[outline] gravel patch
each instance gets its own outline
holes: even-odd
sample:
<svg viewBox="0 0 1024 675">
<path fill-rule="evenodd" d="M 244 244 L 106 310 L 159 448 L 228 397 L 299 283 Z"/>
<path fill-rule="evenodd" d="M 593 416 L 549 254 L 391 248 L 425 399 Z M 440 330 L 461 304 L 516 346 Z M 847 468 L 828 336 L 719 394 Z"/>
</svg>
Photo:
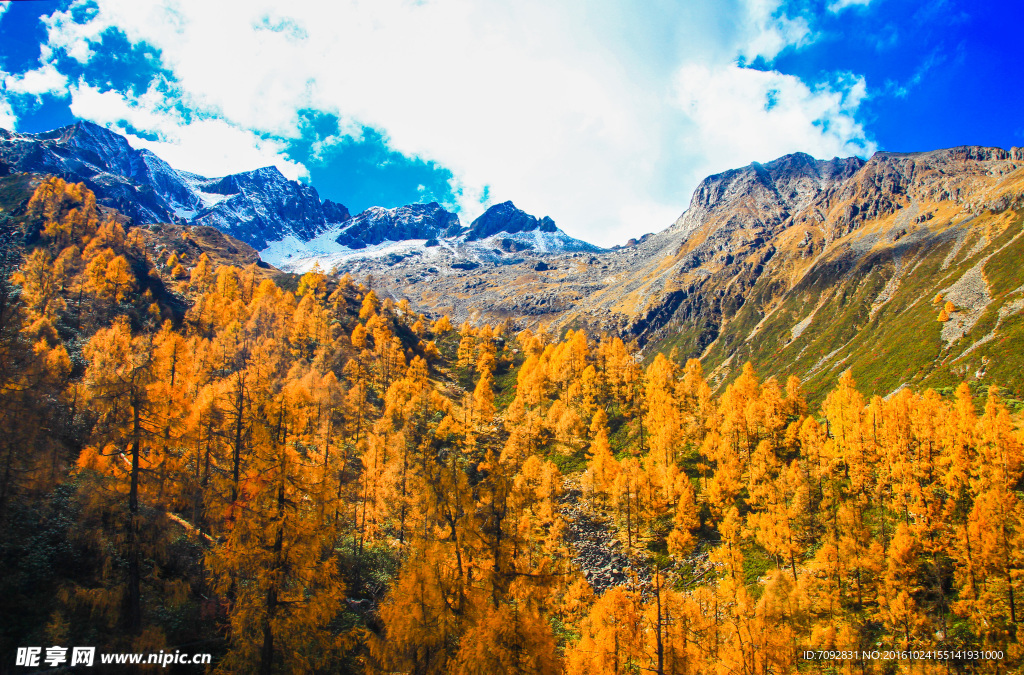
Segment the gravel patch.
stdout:
<svg viewBox="0 0 1024 675">
<path fill-rule="evenodd" d="M 905 266 L 901 255 L 897 254 L 893 260 L 894 269 L 892 277 L 888 280 L 882 290 L 874 300 L 869 311 L 869 316 L 873 319 L 877 313 L 893 296 L 898 289 L 902 279 Z"/>
<path fill-rule="evenodd" d="M 953 246 L 944 259 L 940 269 L 944 271 L 957 261 L 958 255 L 967 241 L 970 230 L 963 226 L 974 218 L 969 218 L 956 227 L 956 232 Z"/>
<path fill-rule="evenodd" d="M 791 340 L 796 340 L 811 324 L 817 309 L 816 307 L 808 316 L 791 328 Z"/>
<path fill-rule="evenodd" d="M 983 270 L 989 256 L 986 256 L 967 272 L 956 282 L 942 291 L 945 300 L 952 302 L 957 309 L 950 314 L 950 319 L 943 324 L 941 336 L 947 346 L 966 335 L 977 322 L 986 308 L 992 301 L 988 283 L 984 276 Z"/>
<path fill-rule="evenodd" d="M 621 543 L 614 537 L 612 529 L 603 521 L 584 497 L 577 478 L 565 477 L 564 490 L 560 505 L 560 511 L 568 526 L 565 538 L 572 548 L 574 562 L 580 567 L 595 593 L 600 594 L 612 587 L 631 583 L 631 573 L 635 573 L 642 588 L 647 588 L 651 582 L 651 571 L 646 557 L 635 550 L 628 554 Z"/>
</svg>

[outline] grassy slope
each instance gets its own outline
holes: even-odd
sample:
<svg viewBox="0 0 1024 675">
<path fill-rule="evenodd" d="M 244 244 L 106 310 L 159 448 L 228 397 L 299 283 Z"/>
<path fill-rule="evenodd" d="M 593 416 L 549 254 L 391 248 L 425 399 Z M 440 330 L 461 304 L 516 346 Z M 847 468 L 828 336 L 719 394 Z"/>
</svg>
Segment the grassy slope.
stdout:
<svg viewBox="0 0 1024 675">
<path fill-rule="evenodd" d="M 742 307 L 726 322 L 718 338 L 703 355 L 704 366 L 721 383 L 732 379 L 749 359 L 762 376 L 796 374 L 804 380 L 811 402 L 819 401 L 845 368 L 851 368 L 861 388 L 883 396 L 901 386 L 946 388 L 966 379 L 981 387 L 993 384 L 1006 388 L 1011 398 L 1022 399 L 1024 375 L 1016 355 L 1024 353 L 1024 311 L 999 310 L 1019 299 L 1024 304 L 1024 272 L 1019 263 L 1024 257 L 1024 212 L 1010 211 L 998 214 L 987 212 L 964 224 L 932 223 L 927 236 L 911 241 L 883 237 L 866 253 L 855 254 L 851 246 L 857 233 L 835 243 L 788 291 L 775 274 L 764 274 L 750 290 Z M 931 300 L 987 257 L 983 270 L 993 300 L 967 335 L 947 346 L 940 337 L 943 324 L 937 321 L 940 307 Z M 703 327 L 700 319 L 678 326 L 649 352 L 679 350 L 680 355 L 692 354 Z M 895 274 L 900 278 L 888 301 L 871 310 Z M 951 228 L 966 228 L 966 239 L 953 256 L 955 242 Z M 804 331 L 793 338 L 793 329 L 815 311 Z M 964 355 L 964 351 L 995 329 L 993 336 Z"/>
</svg>

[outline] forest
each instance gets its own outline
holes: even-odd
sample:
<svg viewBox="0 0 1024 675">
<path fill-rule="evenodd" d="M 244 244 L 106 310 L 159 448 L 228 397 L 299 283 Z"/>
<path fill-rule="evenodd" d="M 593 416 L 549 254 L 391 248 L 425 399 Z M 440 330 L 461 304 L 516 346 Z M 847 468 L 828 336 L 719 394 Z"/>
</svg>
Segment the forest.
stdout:
<svg viewBox="0 0 1024 675">
<path fill-rule="evenodd" d="M 645 361 L 618 337 L 464 324 L 418 314 L 407 303 L 319 269 L 299 277 L 211 262 L 182 236 L 162 245 L 97 203 L 84 185 L 40 178 L 21 212 L 0 219 L 0 672 L 30 672 L 12 665 L 18 646 L 92 644 L 108 651 L 210 651 L 213 665 L 179 672 L 272 673 L 549 674 L 1012 673 L 1024 666 L 1018 631 L 1024 567 L 1024 433 L 996 390 L 898 391 L 886 398 L 863 396 L 847 370 L 823 400 L 808 403 L 797 377 L 761 379 L 750 363 L 735 380 L 713 388 L 698 362 L 659 354 Z M 604 588 L 591 587 L 569 535 L 571 514 L 582 510 L 608 531 L 632 564 Z M 824 651 L 880 652 L 877 658 L 808 659 Z"/>
</svg>

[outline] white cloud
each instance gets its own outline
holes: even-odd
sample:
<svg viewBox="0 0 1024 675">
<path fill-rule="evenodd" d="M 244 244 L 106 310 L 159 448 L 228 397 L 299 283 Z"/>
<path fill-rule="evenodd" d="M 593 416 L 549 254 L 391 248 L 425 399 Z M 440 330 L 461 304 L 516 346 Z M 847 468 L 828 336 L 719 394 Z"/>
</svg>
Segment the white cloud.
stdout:
<svg viewBox="0 0 1024 675">
<path fill-rule="evenodd" d="M 910 90 L 918 86 L 929 72 L 946 61 L 946 56 L 936 49 L 928 54 L 924 60 L 915 70 L 912 76 L 905 83 L 901 84 L 890 79 L 886 83 L 887 89 L 897 98 L 905 98 L 909 95 Z"/>
<path fill-rule="evenodd" d="M 853 115 L 866 95 L 864 78 L 849 76 L 838 86 L 811 88 L 796 77 L 775 72 L 740 68 L 732 65 L 720 67 L 689 65 L 680 69 L 677 76 L 678 101 L 695 127 L 689 151 L 693 154 L 693 179 L 757 161 L 768 161 L 789 153 L 801 151 L 819 158 L 871 154 L 875 149 L 874 144 L 865 140 L 865 132 Z"/>
<path fill-rule="evenodd" d="M 163 139 L 154 150 L 176 165 L 210 175 L 246 161 L 266 163 L 285 146 L 266 137 L 293 138 L 299 134 L 299 110 L 314 109 L 340 116 L 347 130 L 365 124 L 386 133 L 391 149 L 450 168 L 466 221 L 481 213 L 485 185 L 493 202 L 511 199 L 528 212 L 550 216 L 570 234 L 608 245 L 669 225 L 688 202 L 691 191 L 707 167 L 767 158 L 763 153 L 855 151 L 865 132 L 855 121 L 858 85 L 813 88 L 792 77 L 736 68 L 737 58 L 771 60 L 787 47 L 799 47 L 816 39 L 813 28 L 805 18 L 785 16 L 779 0 L 727 0 L 723 2 L 637 3 L 626 0 L 553 4 L 545 1 L 395 0 L 282 3 L 265 0 L 226 0 L 219 2 L 105 0 L 87 25 L 76 25 L 68 11 L 50 19 L 49 45 L 85 62 L 104 28 L 117 25 L 133 41 L 145 41 L 157 49 L 180 85 L 180 102 L 206 119 L 187 126 L 164 102 L 102 94 L 81 85 L 74 89 L 74 113 L 116 127 L 123 121 Z M 765 95 L 777 88 L 777 107 L 762 111 Z M 722 123 L 723 117 L 743 126 L 732 128 Z"/>
<path fill-rule="evenodd" d="M 61 12 L 56 12 L 42 19 L 48 27 L 48 39 L 46 53 L 54 49 L 60 49 L 79 62 L 84 64 L 93 56 L 92 44 L 99 40 L 100 35 L 107 26 L 101 21 L 91 21 L 83 23 L 74 22 L 71 9 Z"/>
<path fill-rule="evenodd" d="M 830 12 L 837 13 L 847 8 L 854 7 L 865 7 L 870 4 L 871 0 L 835 0 L 828 5 L 828 9 Z"/>
<path fill-rule="evenodd" d="M 813 42 L 814 36 L 806 19 L 802 17 L 791 18 L 780 14 L 779 0 L 746 0 L 747 21 L 751 38 L 748 42 L 740 47 L 740 55 L 752 61 L 759 56 L 769 61 L 773 59 L 788 46 L 800 47 Z"/>
<path fill-rule="evenodd" d="M 61 73 L 51 64 L 46 64 L 39 68 L 16 75 L 6 75 L 3 79 L 6 90 L 11 93 L 36 96 L 40 96 L 44 94 L 65 94 L 68 83 L 67 77 Z"/>
<path fill-rule="evenodd" d="M 102 91 L 83 83 L 79 83 L 71 89 L 71 111 L 75 116 L 104 125 L 125 135 L 133 147 L 149 149 L 174 167 L 212 177 L 274 165 L 289 179 L 309 176 L 304 165 L 283 159 L 284 146 L 280 142 L 260 138 L 248 130 L 240 129 L 220 119 L 200 119 L 187 123 L 176 112 L 160 108 L 163 99 L 153 90 L 131 101 L 116 91 Z M 144 130 L 159 137 L 156 141 L 134 135 L 128 129 Z"/>
<path fill-rule="evenodd" d="M 16 118 L 10 104 L 1 92 L 0 95 L 0 128 L 11 130 L 16 129 Z"/>
</svg>

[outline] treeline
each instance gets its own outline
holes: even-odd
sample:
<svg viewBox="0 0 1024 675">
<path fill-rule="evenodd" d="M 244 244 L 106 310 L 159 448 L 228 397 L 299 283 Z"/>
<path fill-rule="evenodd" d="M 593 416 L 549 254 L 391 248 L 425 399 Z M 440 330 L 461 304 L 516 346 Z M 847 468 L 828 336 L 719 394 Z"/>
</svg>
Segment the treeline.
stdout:
<svg viewBox="0 0 1024 675">
<path fill-rule="evenodd" d="M 0 582 L 4 659 L 24 644 L 89 644 L 134 651 L 182 648 L 214 652 L 217 672 L 406 673 L 780 673 L 821 668 L 800 659 L 803 650 L 978 649 L 1001 651 L 1000 660 L 835 662 L 835 672 L 1011 672 L 1020 667 L 1022 435 L 993 391 L 979 411 L 966 384 L 951 398 L 905 390 L 865 401 L 847 372 L 819 410 L 809 411 L 797 379 L 759 381 L 750 365 L 716 397 L 695 360 L 681 366 L 661 355 L 644 369 L 622 341 L 571 331 L 560 339 L 504 326 L 453 327 L 446 316 L 434 321 L 353 282 L 310 271 L 289 291 L 252 268 L 218 267 L 178 250 L 148 248 L 80 186 L 50 178 L 37 187 L 22 220 L 28 251 L 9 244 L 0 291 L 0 564 L 10 572 Z M 595 596 L 572 555 L 560 503 L 577 484 L 597 519 L 605 515 L 628 553 L 651 573 Z"/>
</svg>

